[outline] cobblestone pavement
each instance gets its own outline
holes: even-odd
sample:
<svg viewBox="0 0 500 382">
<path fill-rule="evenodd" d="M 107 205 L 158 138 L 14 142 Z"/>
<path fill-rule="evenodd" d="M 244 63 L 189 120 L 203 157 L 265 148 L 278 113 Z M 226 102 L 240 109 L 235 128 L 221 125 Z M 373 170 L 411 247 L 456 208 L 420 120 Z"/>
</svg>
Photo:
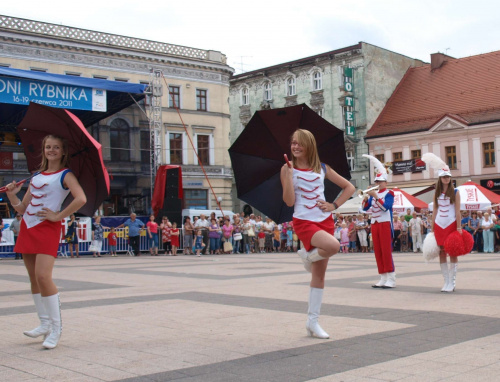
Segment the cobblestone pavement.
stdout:
<svg viewBox="0 0 500 382">
<path fill-rule="evenodd" d="M 21 261 L 7 260 L 0 261 L 0 381 L 177 381 L 181 382 L 264 381 L 492 381 L 500 381 L 500 254 L 471 254 L 460 259 L 456 291 L 450 294 L 440 293 L 443 282 L 438 263 L 424 264 L 421 254 L 396 253 L 397 288 L 390 290 L 372 289 L 370 285 L 378 280 L 373 254 L 342 254 L 330 259 L 320 322 L 331 337 L 328 341 L 306 337 L 305 325 L 309 277 L 295 253 L 242 255 L 155 257 L 118 257 L 58 259 L 54 273 L 62 300 L 63 334 L 59 346 L 53 350 L 42 350 L 41 340 L 23 336 L 22 331 L 37 325 L 26 273 Z"/>
</svg>

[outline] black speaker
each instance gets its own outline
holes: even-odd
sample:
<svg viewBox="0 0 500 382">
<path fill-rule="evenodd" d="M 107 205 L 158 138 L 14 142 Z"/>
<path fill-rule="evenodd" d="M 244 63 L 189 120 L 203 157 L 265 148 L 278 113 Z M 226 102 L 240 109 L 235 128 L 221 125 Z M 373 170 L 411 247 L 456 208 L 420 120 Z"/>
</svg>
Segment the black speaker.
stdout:
<svg viewBox="0 0 500 382">
<path fill-rule="evenodd" d="M 179 197 L 178 193 L 179 185 L 180 178 L 179 180 L 179 170 L 177 169 L 168 169 L 167 172 L 166 177 L 165 198 L 177 198 Z"/>
<path fill-rule="evenodd" d="M 176 222 L 178 227 L 182 227 L 182 199 L 179 198 L 179 183 L 181 180 L 179 176 L 179 169 L 168 169 L 166 175 L 166 183 L 163 208 L 160 211 L 159 216 L 160 220 L 162 216 L 167 216 L 171 222 Z"/>
</svg>

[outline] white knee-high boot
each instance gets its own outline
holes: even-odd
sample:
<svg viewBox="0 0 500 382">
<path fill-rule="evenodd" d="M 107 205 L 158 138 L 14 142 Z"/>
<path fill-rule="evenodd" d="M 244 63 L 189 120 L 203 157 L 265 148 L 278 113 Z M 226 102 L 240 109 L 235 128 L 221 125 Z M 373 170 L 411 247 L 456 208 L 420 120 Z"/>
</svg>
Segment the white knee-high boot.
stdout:
<svg viewBox="0 0 500 382">
<path fill-rule="evenodd" d="M 450 292 L 453 290 L 450 290 L 450 273 L 449 271 L 447 262 L 443 263 L 440 263 L 441 270 L 444 278 L 444 285 L 442 289 L 441 288 L 441 292 Z"/>
<path fill-rule="evenodd" d="M 36 294 L 32 294 L 35 305 L 40 322 L 40 326 L 32 330 L 22 332 L 27 336 L 32 338 L 36 338 L 40 336 L 47 336 L 50 332 L 50 323 L 49 316 L 42 301 L 42 298 L 40 293 Z"/>
<path fill-rule="evenodd" d="M 62 333 L 62 323 L 61 316 L 60 305 L 59 292 L 57 294 L 41 298 L 47 311 L 50 320 L 51 328 L 50 334 L 47 337 L 43 343 L 43 347 L 50 349 L 55 348 L 59 341 L 60 337 Z"/>
<path fill-rule="evenodd" d="M 449 286 L 450 292 L 453 292 L 455 290 L 456 284 L 456 278 L 458 266 L 458 263 L 450 263 L 449 272 Z"/>
<path fill-rule="evenodd" d="M 312 250 L 308 252 L 307 252 L 304 247 L 297 252 L 298 254 L 301 258 L 304 264 L 304 267 L 307 272 L 311 273 L 311 266 L 312 262 L 314 262 L 327 259 L 319 255 L 318 250 L 317 248 L 313 248 Z"/>
<path fill-rule="evenodd" d="M 308 316 L 306 324 L 306 329 L 310 337 L 317 337 L 323 339 L 328 339 L 329 335 L 322 329 L 318 322 L 322 302 L 323 290 L 324 289 L 314 288 L 311 287 L 310 290 L 309 303 Z"/>
</svg>

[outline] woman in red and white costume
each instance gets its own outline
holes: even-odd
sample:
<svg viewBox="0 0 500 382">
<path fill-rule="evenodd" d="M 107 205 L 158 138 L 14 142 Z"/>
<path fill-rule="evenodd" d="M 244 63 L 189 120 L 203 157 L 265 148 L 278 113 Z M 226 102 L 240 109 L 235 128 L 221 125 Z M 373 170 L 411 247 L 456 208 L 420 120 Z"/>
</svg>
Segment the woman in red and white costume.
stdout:
<svg viewBox="0 0 500 382">
<path fill-rule="evenodd" d="M 448 268 L 447 259 L 447 255 L 444 249 L 444 244 L 448 235 L 456 231 L 462 234 L 460 204 L 460 193 L 456 191 L 452 184 L 451 172 L 449 168 L 443 160 L 437 156 L 431 153 L 427 153 L 422 156 L 422 160 L 431 167 L 437 170 L 438 178 L 436 185 L 434 199 L 434 204 L 431 227 L 435 237 L 437 245 L 440 247 L 440 265 L 444 280 L 444 285 L 440 292 L 454 292 L 456 284 L 456 277 L 458 262 L 458 257 L 454 256 L 450 256 L 450 265 Z"/>
<path fill-rule="evenodd" d="M 18 213 L 23 214 L 20 231 L 14 251 L 23 254 L 24 263 L 30 279 L 32 294 L 40 321 L 40 326 L 32 330 L 23 332 L 28 336 L 34 338 L 44 336 L 43 348 L 51 349 L 57 346 L 62 332 L 62 327 L 59 296 L 57 288 L 52 279 L 52 273 L 60 241 L 62 228 L 61 221 L 81 208 L 86 202 L 86 197 L 74 174 L 67 167 L 69 163 L 68 147 L 65 141 L 61 138 L 49 135 L 42 140 L 42 162 L 38 173 L 32 178 L 27 191 L 22 201 L 15 195 L 21 190 L 21 184 L 17 185 L 15 181 L 7 185 L 7 195 L 12 205 Z M 75 199 L 61 212 L 60 210 L 63 202 L 70 192 Z"/>
<path fill-rule="evenodd" d="M 306 329 L 309 335 L 325 339 L 330 337 L 320 326 L 318 322 L 322 301 L 325 275 L 328 263 L 328 259 L 340 250 L 340 244 L 334 237 L 334 221 L 331 213 L 352 196 L 355 190 L 354 186 L 328 166 L 321 164 L 318 154 L 315 138 L 311 132 L 298 128 L 291 137 L 292 163 L 284 164 L 281 170 L 281 180 L 283 188 L 283 200 L 289 207 L 294 206 L 293 225 L 298 238 L 302 241 L 303 247 L 298 253 L 303 260 L 305 269 L 312 274 L 310 286 L 308 317 L 306 324 Z M 340 187 L 343 191 L 339 198 L 333 202 L 325 202 L 324 189 L 324 181 L 325 177 Z"/>
</svg>

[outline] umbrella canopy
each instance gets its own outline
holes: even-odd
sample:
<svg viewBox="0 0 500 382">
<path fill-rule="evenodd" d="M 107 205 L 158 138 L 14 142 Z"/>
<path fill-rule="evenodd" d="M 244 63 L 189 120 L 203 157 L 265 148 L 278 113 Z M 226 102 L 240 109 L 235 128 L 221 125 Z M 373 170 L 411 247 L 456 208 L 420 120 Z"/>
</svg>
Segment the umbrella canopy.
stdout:
<svg viewBox="0 0 500 382">
<path fill-rule="evenodd" d="M 460 208 L 462 210 L 485 210 L 489 208 L 494 204 L 500 203 L 500 195 L 493 192 L 471 181 L 469 181 L 457 187 L 457 189 L 460 194 L 461 203 Z M 429 203 L 429 208 L 432 212 L 433 203 Z"/>
<path fill-rule="evenodd" d="M 26 115 L 17 128 L 18 133 L 21 139 L 28 164 L 28 168 L 30 172 L 36 171 L 40 166 L 42 155 L 41 151 L 43 138 L 47 135 L 51 134 L 67 139 L 70 158 L 70 168 L 77 178 L 84 191 L 88 202 L 77 212 L 91 217 L 109 194 L 110 185 L 108 173 L 103 162 L 101 146 L 87 131 L 79 119 L 67 110 L 53 108 L 35 103 L 30 103 Z M 62 205 L 64 209 L 72 200 L 71 193 Z"/>
<path fill-rule="evenodd" d="M 288 207 L 283 201 L 282 189 L 280 175 L 281 167 L 285 163 L 283 154 L 290 156 L 290 138 L 295 130 L 300 128 L 311 131 L 314 135 L 317 143 L 319 156 L 322 162 L 327 164 L 346 179 L 350 179 L 350 173 L 345 151 L 343 132 L 325 120 L 304 104 L 295 106 L 276 109 L 257 111 L 229 150 L 236 184 L 238 198 L 264 213 L 274 221 L 279 223 L 293 220 L 293 207 Z M 327 201 L 333 201 L 340 191 L 339 187 L 326 179 L 325 184 L 325 196 Z"/>
<path fill-rule="evenodd" d="M 420 211 L 422 208 L 428 209 L 428 204 L 400 189 L 396 187 L 392 189 L 394 195 L 393 214 L 398 214 L 405 213 L 409 208 L 412 214 L 414 210 Z"/>
</svg>

